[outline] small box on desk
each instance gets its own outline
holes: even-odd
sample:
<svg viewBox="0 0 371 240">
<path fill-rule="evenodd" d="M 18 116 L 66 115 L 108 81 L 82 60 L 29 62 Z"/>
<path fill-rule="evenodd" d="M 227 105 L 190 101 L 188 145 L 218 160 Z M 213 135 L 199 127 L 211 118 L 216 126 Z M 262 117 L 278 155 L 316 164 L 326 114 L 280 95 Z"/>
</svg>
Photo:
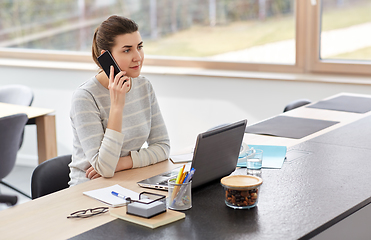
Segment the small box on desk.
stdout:
<svg viewBox="0 0 371 240">
<path fill-rule="evenodd" d="M 162 201 L 157 201 L 147 204 L 140 203 L 138 202 L 134 202 L 127 205 L 127 214 L 129 214 L 138 216 L 146 218 L 150 218 L 159 214 L 166 212 L 166 203 Z"/>
<path fill-rule="evenodd" d="M 145 226 L 153 229 L 181 219 L 185 218 L 185 214 L 183 213 L 170 210 L 166 210 L 166 196 L 148 192 L 143 192 L 139 194 L 139 200 L 131 200 L 130 198 L 126 199 L 129 201 L 125 208 L 110 209 L 110 214 L 115 217 L 137 224 Z"/>
</svg>

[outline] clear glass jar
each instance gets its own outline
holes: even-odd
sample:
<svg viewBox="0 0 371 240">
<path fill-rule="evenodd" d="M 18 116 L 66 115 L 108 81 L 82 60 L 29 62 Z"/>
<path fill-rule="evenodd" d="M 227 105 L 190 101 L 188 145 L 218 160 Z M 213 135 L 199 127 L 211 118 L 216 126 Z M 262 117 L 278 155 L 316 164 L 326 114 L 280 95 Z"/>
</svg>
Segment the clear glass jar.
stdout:
<svg viewBox="0 0 371 240">
<path fill-rule="evenodd" d="M 221 185 L 223 186 L 225 193 L 225 204 L 230 207 L 236 209 L 247 209 L 255 207 L 257 204 L 260 191 L 260 187 L 263 181 L 260 177 L 247 175 L 231 175 L 233 176 L 228 176 L 221 179 Z"/>
</svg>

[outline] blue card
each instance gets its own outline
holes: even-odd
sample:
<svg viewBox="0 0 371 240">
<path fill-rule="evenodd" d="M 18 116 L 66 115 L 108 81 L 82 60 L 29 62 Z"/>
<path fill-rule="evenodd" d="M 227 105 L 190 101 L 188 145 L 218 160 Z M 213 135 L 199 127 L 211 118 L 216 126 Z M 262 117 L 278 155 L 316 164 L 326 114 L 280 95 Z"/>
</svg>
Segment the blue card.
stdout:
<svg viewBox="0 0 371 240">
<path fill-rule="evenodd" d="M 249 148 L 260 149 L 264 152 L 263 153 L 262 168 L 274 168 L 278 169 L 282 167 L 284 161 L 286 156 L 287 147 L 285 146 L 262 145 L 261 145 L 249 145 L 248 144 Z M 242 162 L 239 161 L 237 164 L 237 167 L 246 167 L 246 161 Z"/>
</svg>

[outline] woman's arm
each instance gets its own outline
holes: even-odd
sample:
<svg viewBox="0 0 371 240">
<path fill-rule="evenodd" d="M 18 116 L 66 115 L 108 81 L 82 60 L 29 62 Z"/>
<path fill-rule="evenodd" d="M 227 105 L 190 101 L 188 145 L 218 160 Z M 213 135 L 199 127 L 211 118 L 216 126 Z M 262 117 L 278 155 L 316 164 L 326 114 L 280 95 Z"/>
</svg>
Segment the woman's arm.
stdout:
<svg viewBox="0 0 371 240">
<path fill-rule="evenodd" d="M 122 170 L 131 169 L 133 166 L 133 162 L 130 155 L 129 156 L 121 157 L 120 158 L 117 164 L 115 172 L 122 171 Z M 95 171 L 95 170 L 91 165 L 86 172 L 86 177 L 90 179 L 93 179 L 101 177 L 101 175 Z"/>
<path fill-rule="evenodd" d="M 130 88 L 130 79 L 123 75 L 127 72 L 122 71 L 114 77 L 114 69 L 112 65 L 109 80 L 108 89 L 109 89 L 111 105 L 107 127 L 108 128 L 121 133 L 122 128 L 123 108 L 124 110 L 126 94 Z"/>
<path fill-rule="evenodd" d="M 133 168 L 141 167 L 150 165 L 168 159 L 170 150 L 170 142 L 167 131 L 166 126 L 164 121 L 154 92 L 150 83 L 149 82 L 148 89 L 150 96 L 151 105 L 150 118 L 151 126 L 149 136 L 147 140 L 148 146 L 147 148 L 142 148 L 137 151 L 131 151 L 131 157 L 133 161 Z"/>
<path fill-rule="evenodd" d="M 126 94 L 130 89 L 130 85 L 131 83 L 129 78 L 123 75 L 127 72 L 123 71 L 117 74 L 115 78 L 113 77 L 114 71 L 113 65 L 111 69 L 108 88 L 110 92 L 111 107 L 110 110 L 107 128 L 114 130 L 121 133 L 122 127 L 123 111 L 125 103 Z M 117 165 L 115 169 L 115 172 L 123 170 L 132 168 L 133 164 L 132 160 L 130 156 L 126 156 L 124 157 L 120 157 L 118 161 Z"/>
<path fill-rule="evenodd" d="M 104 122 L 108 123 L 108 114 L 104 113 L 105 104 L 97 100 L 90 91 L 93 89 L 78 89 L 75 93 L 72 100 L 71 113 L 71 119 L 74 135 L 74 152 L 73 150 L 75 165 L 85 171 L 92 165 L 100 175 L 107 177 L 113 176 L 118 161 L 120 157 L 122 145 L 124 141 L 124 135 L 121 133 L 111 129 L 104 129 Z"/>
<path fill-rule="evenodd" d="M 71 112 L 71 118 L 76 132 L 75 137 L 77 144 L 74 143 L 77 152 L 82 152 L 83 158 L 88 160 L 91 166 L 99 176 L 109 177 L 113 176 L 120 158 L 121 150 L 124 139 L 124 135 L 121 133 L 122 115 L 123 108 L 125 104 L 125 96 L 126 92 L 129 88 L 129 81 L 123 85 L 123 81 L 127 78 L 119 78 L 125 73 L 123 72 L 114 79 L 110 81 L 109 85 L 110 97 L 110 106 L 102 104 L 100 101 L 101 96 L 96 96 L 92 93 L 84 89 L 77 91 L 74 97 Z M 100 108 L 105 108 L 106 106 L 110 107 L 110 112 L 107 123 L 107 129 L 103 128 L 102 124 L 104 120 Z M 86 175 L 92 177 L 96 175 L 89 167 Z"/>
</svg>

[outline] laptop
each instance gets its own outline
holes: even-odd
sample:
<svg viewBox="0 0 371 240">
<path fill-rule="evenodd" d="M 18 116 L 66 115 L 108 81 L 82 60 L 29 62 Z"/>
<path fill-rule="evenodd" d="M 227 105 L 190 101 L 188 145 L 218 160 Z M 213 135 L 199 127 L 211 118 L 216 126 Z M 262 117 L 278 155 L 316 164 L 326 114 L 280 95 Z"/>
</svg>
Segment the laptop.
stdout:
<svg viewBox="0 0 371 240">
<path fill-rule="evenodd" d="M 247 120 L 243 120 L 238 122 L 231 124 L 202 133 L 198 135 L 190 168 L 194 168 L 195 172 L 192 179 L 192 188 L 194 188 L 205 184 L 228 175 L 234 171 L 236 167 L 245 130 L 247 124 Z M 177 176 L 179 172 L 180 167 L 138 182 L 138 185 L 142 187 L 164 190 L 168 190 L 167 181 Z"/>
</svg>

